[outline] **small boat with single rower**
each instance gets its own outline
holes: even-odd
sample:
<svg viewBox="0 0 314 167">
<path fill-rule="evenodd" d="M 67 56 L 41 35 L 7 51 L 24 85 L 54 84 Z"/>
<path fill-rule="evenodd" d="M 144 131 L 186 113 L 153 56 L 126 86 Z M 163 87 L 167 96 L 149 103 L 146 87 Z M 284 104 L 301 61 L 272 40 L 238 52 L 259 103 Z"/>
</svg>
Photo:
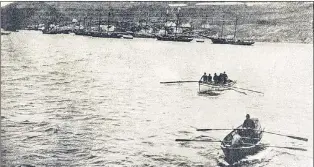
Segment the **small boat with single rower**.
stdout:
<svg viewBox="0 0 314 167">
<path fill-rule="evenodd" d="M 255 154 L 261 147 L 260 148 L 260 143 L 263 133 L 259 120 L 256 118 L 252 118 L 252 121 L 253 119 L 255 125 L 255 129 L 253 131 L 252 129 L 252 134 L 250 137 L 246 137 L 245 131 L 248 129 L 244 130 L 241 124 L 238 128 L 237 128 L 233 130 L 222 140 L 221 145 L 221 149 L 222 149 L 225 156 L 225 160 L 230 164 L 232 164 L 240 160 L 246 156 L 249 155 Z M 232 141 L 236 135 L 240 136 L 241 138 L 242 143 L 241 144 L 236 146 L 232 145 Z"/>
</svg>

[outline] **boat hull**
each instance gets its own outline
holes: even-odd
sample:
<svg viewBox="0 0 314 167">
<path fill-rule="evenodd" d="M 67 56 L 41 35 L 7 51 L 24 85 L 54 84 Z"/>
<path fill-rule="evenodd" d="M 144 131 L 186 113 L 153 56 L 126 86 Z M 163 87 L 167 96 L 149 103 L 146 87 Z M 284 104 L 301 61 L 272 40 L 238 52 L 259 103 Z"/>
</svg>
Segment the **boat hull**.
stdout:
<svg viewBox="0 0 314 167">
<path fill-rule="evenodd" d="M 210 82 L 200 82 L 199 85 L 199 92 L 202 93 L 209 92 L 213 92 L 229 90 L 232 86 L 236 84 L 236 81 L 232 81 L 230 82 L 229 82 L 225 84 L 215 84 L 212 82 L 208 83 Z"/>
<path fill-rule="evenodd" d="M 91 36 L 91 33 L 87 31 L 74 31 L 75 35 L 87 36 Z"/>
<path fill-rule="evenodd" d="M 249 45 L 247 46 L 252 45 L 256 42 L 252 41 L 238 41 L 231 44 L 236 45 Z"/>
<path fill-rule="evenodd" d="M 129 35 L 122 35 L 122 38 L 125 39 L 133 39 L 133 36 Z"/>
<path fill-rule="evenodd" d="M 230 164 L 232 164 L 244 158 L 249 155 L 253 155 L 259 151 L 260 150 L 260 146 L 258 144 L 256 145 L 246 147 L 236 148 L 230 148 L 221 146 L 221 150 L 222 149 L 225 156 L 225 161 L 229 163 Z"/>
<path fill-rule="evenodd" d="M 135 38 L 157 38 L 153 35 L 147 34 L 138 34 L 134 33 L 133 36 Z"/>
<path fill-rule="evenodd" d="M 211 38 L 212 43 L 215 44 L 225 44 L 240 45 L 248 45 L 246 46 L 252 45 L 256 42 L 252 41 L 246 40 L 237 40 L 237 41 L 232 39 L 218 38 Z"/>
<path fill-rule="evenodd" d="M 1 35 L 9 35 L 11 33 L 9 32 L 1 32 Z"/>
<path fill-rule="evenodd" d="M 232 44 L 235 42 L 233 40 L 229 40 L 224 38 L 211 38 L 212 43 L 215 44 Z"/>
<path fill-rule="evenodd" d="M 114 33 L 103 33 L 95 32 L 90 35 L 93 37 L 108 38 L 121 38 L 122 36 L 122 35 Z"/>
<path fill-rule="evenodd" d="M 192 38 L 181 36 L 157 36 L 157 40 L 165 41 L 169 41 L 184 42 L 190 42 L 194 39 Z"/>
<path fill-rule="evenodd" d="M 45 34 L 57 34 L 57 31 L 53 30 L 42 30 L 42 33 Z"/>
</svg>

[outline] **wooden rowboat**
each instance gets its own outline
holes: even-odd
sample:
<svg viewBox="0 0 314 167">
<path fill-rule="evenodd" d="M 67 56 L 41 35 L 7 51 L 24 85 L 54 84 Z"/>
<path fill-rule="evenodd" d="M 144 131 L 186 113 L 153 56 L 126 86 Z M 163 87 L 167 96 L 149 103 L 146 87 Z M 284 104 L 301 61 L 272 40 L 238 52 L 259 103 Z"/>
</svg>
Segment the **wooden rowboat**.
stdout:
<svg viewBox="0 0 314 167">
<path fill-rule="evenodd" d="M 199 92 L 202 93 L 217 91 L 221 91 L 228 90 L 235 84 L 236 84 L 236 81 L 229 80 L 226 84 L 216 84 L 212 82 L 199 82 Z"/>
<path fill-rule="evenodd" d="M 252 136 L 248 137 L 244 132 L 242 125 L 235 129 L 226 136 L 221 143 L 221 149 L 223 150 L 225 157 L 226 163 L 227 161 L 230 165 L 240 160 L 246 156 L 251 155 L 257 152 L 260 148 L 260 142 L 262 137 L 263 131 L 260 124 L 259 120 L 255 118 L 252 118 L 253 122 L 254 121 L 256 129 L 252 130 Z M 242 144 L 237 145 L 232 145 L 232 140 L 234 139 L 235 135 L 239 135 L 241 136 Z"/>
</svg>

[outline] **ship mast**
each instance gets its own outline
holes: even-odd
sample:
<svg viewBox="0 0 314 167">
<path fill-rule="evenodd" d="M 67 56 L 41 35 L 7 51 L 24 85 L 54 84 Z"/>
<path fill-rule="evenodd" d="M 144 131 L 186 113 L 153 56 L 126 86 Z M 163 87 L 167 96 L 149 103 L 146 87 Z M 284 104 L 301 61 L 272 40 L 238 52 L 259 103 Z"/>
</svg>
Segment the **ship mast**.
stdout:
<svg viewBox="0 0 314 167">
<path fill-rule="evenodd" d="M 167 30 L 166 29 L 167 23 L 168 19 L 167 21 L 168 17 L 168 12 L 169 12 L 167 8 L 166 16 L 166 20 L 164 28 L 165 30 L 165 37 L 167 34 Z"/>
<path fill-rule="evenodd" d="M 101 18 L 101 13 L 99 11 L 98 24 L 98 31 L 100 32 L 101 31 L 100 27 L 101 23 L 100 16 Z"/>
<path fill-rule="evenodd" d="M 146 20 L 145 27 L 145 33 L 147 33 L 148 24 L 149 14 L 147 11 L 146 15 L 146 19 L 145 22 Z"/>
<path fill-rule="evenodd" d="M 223 15 L 223 19 L 222 22 L 223 20 L 222 24 L 221 37 L 223 37 L 223 34 L 224 22 L 225 15 Z"/>
<path fill-rule="evenodd" d="M 235 25 L 234 36 L 234 41 L 236 37 L 237 25 L 238 17 L 236 15 Z"/>
<path fill-rule="evenodd" d="M 180 8 L 179 6 L 178 11 L 176 15 L 177 18 L 176 23 L 175 35 L 176 37 L 177 31 L 177 30 L 179 22 L 179 16 Z"/>
<path fill-rule="evenodd" d="M 84 30 L 86 26 L 86 17 L 84 17 L 83 22 Z"/>
<path fill-rule="evenodd" d="M 109 9 L 107 21 L 107 31 L 109 31 L 110 25 L 109 26 L 110 22 L 110 7 Z"/>
</svg>

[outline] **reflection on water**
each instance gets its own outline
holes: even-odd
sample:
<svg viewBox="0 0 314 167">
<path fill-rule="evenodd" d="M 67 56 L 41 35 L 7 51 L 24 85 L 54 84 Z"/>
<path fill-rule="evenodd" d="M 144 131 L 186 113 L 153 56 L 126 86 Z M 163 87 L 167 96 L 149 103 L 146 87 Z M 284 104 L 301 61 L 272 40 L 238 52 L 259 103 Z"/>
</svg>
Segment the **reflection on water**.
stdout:
<svg viewBox="0 0 314 167">
<path fill-rule="evenodd" d="M 313 52 L 312 45 L 294 44 L 258 43 L 254 46 L 213 45 L 208 41 L 201 43 L 178 43 L 158 41 L 151 39 L 138 39 L 128 40 L 93 38 L 71 35 L 45 35 L 38 32 L 22 31 L 1 37 L 2 46 L 1 51 L 1 114 L 2 160 L 6 166 L 27 164 L 37 166 L 129 166 L 133 165 L 144 166 L 217 166 L 219 160 L 223 158 L 223 154 L 218 143 L 176 143 L 175 138 L 190 138 L 205 135 L 218 140 L 223 138 L 229 131 L 196 132 L 194 127 L 201 128 L 229 128 L 238 126 L 244 120 L 246 112 L 260 119 L 265 130 L 311 138 L 308 143 L 274 135 L 265 134 L 262 141 L 273 145 L 308 148 L 306 152 L 272 148 L 268 148 L 244 160 L 241 166 L 292 166 L 312 166 L 312 114 Z M 231 90 L 225 91 L 217 97 L 199 96 L 197 83 L 188 83 L 165 85 L 159 84 L 160 81 L 189 80 L 198 80 L 204 71 L 211 74 L 226 71 L 231 79 L 237 80 L 236 86 L 264 92 L 265 95 L 242 90 L 247 95 Z"/>
</svg>

